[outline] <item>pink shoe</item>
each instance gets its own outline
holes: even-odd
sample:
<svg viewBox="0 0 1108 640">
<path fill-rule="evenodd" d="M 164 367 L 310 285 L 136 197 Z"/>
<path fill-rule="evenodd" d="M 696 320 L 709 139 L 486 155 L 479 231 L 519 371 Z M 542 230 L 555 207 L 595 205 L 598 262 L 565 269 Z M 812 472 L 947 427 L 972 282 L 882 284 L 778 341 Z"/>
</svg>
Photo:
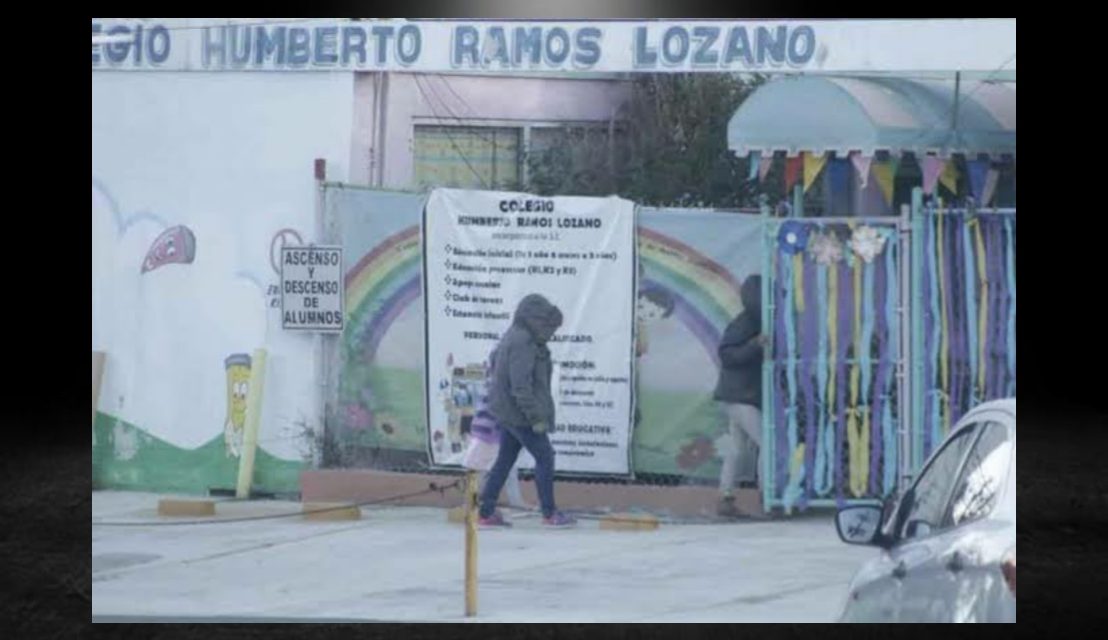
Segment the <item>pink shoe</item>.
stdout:
<svg viewBox="0 0 1108 640">
<path fill-rule="evenodd" d="M 504 519 L 502 515 L 499 511 L 496 511 L 488 517 L 478 517 L 478 526 L 483 529 L 510 528 L 512 525 Z"/>
</svg>

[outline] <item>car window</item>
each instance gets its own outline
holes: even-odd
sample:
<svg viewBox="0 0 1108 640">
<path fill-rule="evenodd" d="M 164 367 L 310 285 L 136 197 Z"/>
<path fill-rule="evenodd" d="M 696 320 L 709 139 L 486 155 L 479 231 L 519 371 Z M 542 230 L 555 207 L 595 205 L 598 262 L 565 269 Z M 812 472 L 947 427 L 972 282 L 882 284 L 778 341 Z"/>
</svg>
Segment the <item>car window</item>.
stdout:
<svg viewBox="0 0 1108 640">
<path fill-rule="evenodd" d="M 910 493 L 906 495 L 900 516 L 898 538 L 905 539 L 924 537 L 941 529 L 944 522 L 945 511 L 948 501 L 949 491 L 957 478 L 958 470 L 967 450 L 973 443 L 977 425 L 969 425 L 959 431 L 950 438 L 924 471 Z"/>
<path fill-rule="evenodd" d="M 995 506 L 1007 475 L 1012 448 L 1012 444 L 1006 427 L 998 423 L 990 423 L 985 426 L 981 436 L 968 457 L 959 479 L 955 486 L 945 523 L 948 526 L 958 526 L 987 516 Z"/>
</svg>

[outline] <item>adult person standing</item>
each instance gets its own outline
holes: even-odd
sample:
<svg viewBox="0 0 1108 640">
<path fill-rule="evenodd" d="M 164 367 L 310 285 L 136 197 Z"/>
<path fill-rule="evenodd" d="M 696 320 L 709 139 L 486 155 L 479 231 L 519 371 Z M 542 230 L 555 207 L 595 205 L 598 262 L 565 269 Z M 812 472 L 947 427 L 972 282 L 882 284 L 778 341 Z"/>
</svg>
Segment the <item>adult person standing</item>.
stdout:
<svg viewBox="0 0 1108 640">
<path fill-rule="evenodd" d="M 720 363 L 719 379 L 714 394 L 714 399 L 722 403 L 726 412 L 732 445 L 724 451 L 720 482 L 721 497 L 718 507 L 719 516 L 736 517 L 742 515 L 735 504 L 734 489 L 740 455 L 746 447 L 741 446 L 748 440 L 758 449 L 761 444 L 762 369 L 764 347 L 768 343 L 761 326 L 761 276 L 752 274 L 741 284 L 739 296 L 744 307 L 726 328 L 718 348 Z"/>
<path fill-rule="evenodd" d="M 553 366 L 547 343 L 564 321 L 561 311 L 540 294 L 529 294 L 519 302 L 511 324 L 496 347 L 489 390 L 489 409 L 502 430 L 498 454 L 481 493 L 478 523 L 484 528 L 505 527 L 511 526 L 496 509 L 496 502 L 505 481 L 522 448 L 526 448 L 535 460 L 535 479 L 544 525 L 558 528 L 574 526 L 575 520 L 557 510 L 554 498 L 554 450 L 547 435 L 555 423 L 555 408 L 551 389 Z"/>
</svg>

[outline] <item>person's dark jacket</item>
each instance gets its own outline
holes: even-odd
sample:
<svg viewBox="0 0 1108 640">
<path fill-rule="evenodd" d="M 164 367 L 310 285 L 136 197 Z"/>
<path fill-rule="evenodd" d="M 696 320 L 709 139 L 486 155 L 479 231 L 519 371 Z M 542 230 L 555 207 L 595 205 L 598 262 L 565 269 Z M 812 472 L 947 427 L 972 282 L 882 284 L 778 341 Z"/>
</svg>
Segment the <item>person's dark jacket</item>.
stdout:
<svg viewBox="0 0 1108 640">
<path fill-rule="evenodd" d="M 489 389 L 489 409 L 500 424 L 521 427 L 532 427 L 542 422 L 552 431 L 555 417 L 555 408 L 551 390 L 552 370 L 551 356 L 546 344 L 564 321 L 561 311 L 541 295 L 531 294 L 522 299 L 516 309 L 512 324 L 502 337 L 497 347 Z"/>
<path fill-rule="evenodd" d="M 761 408 L 762 400 L 762 374 L 763 348 L 758 339 L 761 334 L 761 276 L 749 276 L 740 287 L 740 296 L 744 308 L 726 328 L 718 348 L 720 363 L 720 373 L 714 396 L 716 400 L 727 403 L 752 405 Z"/>
</svg>

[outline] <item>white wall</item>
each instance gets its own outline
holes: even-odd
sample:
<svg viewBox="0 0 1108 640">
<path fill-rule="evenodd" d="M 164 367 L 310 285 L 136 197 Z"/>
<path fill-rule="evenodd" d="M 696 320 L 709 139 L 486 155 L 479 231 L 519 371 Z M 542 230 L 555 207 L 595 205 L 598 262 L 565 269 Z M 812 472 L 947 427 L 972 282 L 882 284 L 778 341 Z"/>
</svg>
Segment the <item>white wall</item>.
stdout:
<svg viewBox="0 0 1108 640">
<path fill-rule="evenodd" d="M 92 85 L 93 235 L 93 348 L 109 354 L 99 409 L 181 447 L 194 448 L 221 434 L 226 414 L 224 357 L 265 347 L 270 352 L 261 437 L 267 451 L 288 459 L 299 458 L 300 447 L 290 436 L 300 418 L 315 423 L 317 412 L 312 337 L 282 333 L 278 309 L 269 308 L 266 288 L 280 281 L 270 264 L 270 239 L 283 227 L 297 230 L 305 242 L 315 241 L 313 159 L 326 158 L 329 180 L 348 180 L 353 118 L 353 73 L 302 73 L 94 72 Z M 166 227 L 187 225 L 196 236 L 196 256 L 192 265 L 172 264 L 142 275 L 141 263 L 152 242 Z"/>
<path fill-rule="evenodd" d="M 390 73 L 383 81 L 377 73 L 357 73 L 355 80 L 355 133 L 351 167 L 351 180 L 397 189 L 413 189 L 414 124 L 511 124 L 565 122 L 607 122 L 630 97 L 630 83 L 621 80 L 488 76 L 422 75 Z"/>
</svg>

